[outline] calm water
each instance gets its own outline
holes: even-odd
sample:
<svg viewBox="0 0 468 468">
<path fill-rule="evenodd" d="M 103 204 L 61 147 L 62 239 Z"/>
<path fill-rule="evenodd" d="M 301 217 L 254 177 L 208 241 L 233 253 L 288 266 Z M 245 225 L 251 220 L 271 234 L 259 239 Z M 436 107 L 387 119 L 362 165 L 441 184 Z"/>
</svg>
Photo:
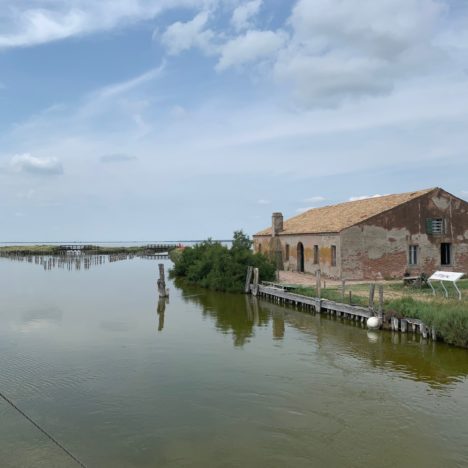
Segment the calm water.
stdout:
<svg viewBox="0 0 468 468">
<path fill-rule="evenodd" d="M 323 317 L 309 315 L 242 296 L 215 294 L 192 288 L 181 289 L 172 284 L 169 304 L 158 303 L 155 286 L 157 263 L 141 259 L 102 264 L 86 270 L 44 269 L 39 265 L 0 260 L 0 389 L 79 457 L 88 467 L 363 467 L 443 467 L 468 466 L 468 351 L 385 333 L 368 333 L 365 329 Z M 76 465 L 8 405 L 0 399 L 0 467 L 72 467 Z"/>
</svg>

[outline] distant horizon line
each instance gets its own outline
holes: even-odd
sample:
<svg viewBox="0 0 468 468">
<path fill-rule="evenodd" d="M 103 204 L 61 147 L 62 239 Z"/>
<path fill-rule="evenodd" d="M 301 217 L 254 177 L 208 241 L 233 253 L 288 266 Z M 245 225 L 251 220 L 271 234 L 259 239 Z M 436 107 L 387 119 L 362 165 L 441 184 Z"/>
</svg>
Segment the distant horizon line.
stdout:
<svg viewBox="0 0 468 468">
<path fill-rule="evenodd" d="M 172 243 L 195 242 L 203 242 L 209 240 L 220 242 L 232 242 L 232 239 L 224 240 L 226 239 L 211 239 L 209 238 L 200 240 L 196 239 L 188 240 L 148 240 L 130 241 L 126 240 L 110 241 L 96 241 L 98 240 L 90 241 L 0 241 L 0 244 L 103 244 L 126 243 L 130 243 L 134 244 L 141 243 L 145 244 L 152 243 Z"/>
</svg>

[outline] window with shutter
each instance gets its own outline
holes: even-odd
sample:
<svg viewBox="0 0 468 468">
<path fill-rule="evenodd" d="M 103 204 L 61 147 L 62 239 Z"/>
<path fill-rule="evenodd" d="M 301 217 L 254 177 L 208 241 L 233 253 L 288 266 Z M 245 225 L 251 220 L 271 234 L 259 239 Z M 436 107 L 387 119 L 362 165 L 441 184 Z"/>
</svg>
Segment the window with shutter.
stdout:
<svg viewBox="0 0 468 468">
<path fill-rule="evenodd" d="M 445 224 L 444 219 L 440 218 L 429 218 L 427 219 L 426 220 L 426 233 L 432 235 L 441 235 L 445 233 Z"/>
<path fill-rule="evenodd" d="M 433 234 L 432 227 L 432 220 L 433 219 L 430 218 L 426 219 L 426 233 L 429 234 Z"/>
</svg>

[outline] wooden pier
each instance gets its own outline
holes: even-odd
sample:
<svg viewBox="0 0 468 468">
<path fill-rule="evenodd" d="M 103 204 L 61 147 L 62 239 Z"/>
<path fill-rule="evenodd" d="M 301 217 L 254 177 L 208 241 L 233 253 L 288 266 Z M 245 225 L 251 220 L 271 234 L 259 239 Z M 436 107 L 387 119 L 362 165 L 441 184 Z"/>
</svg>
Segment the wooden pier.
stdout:
<svg viewBox="0 0 468 468">
<path fill-rule="evenodd" d="M 288 305 L 307 312 L 314 313 L 319 313 L 343 319 L 362 324 L 366 326 L 368 317 L 378 316 L 382 321 L 382 328 L 393 332 L 412 333 L 421 335 L 423 339 L 428 339 L 437 340 L 437 335 L 436 330 L 425 325 L 421 320 L 409 318 L 399 318 L 395 316 L 386 316 L 383 307 L 383 288 L 379 287 L 379 306 L 376 311 L 374 307 L 374 299 L 375 285 L 371 285 L 368 308 L 329 300 L 316 297 L 310 297 L 294 293 L 289 290 L 292 288 L 272 283 L 260 283 L 258 279 L 258 269 L 249 267 L 246 280 L 246 292 L 263 299 L 282 305 Z"/>
</svg>

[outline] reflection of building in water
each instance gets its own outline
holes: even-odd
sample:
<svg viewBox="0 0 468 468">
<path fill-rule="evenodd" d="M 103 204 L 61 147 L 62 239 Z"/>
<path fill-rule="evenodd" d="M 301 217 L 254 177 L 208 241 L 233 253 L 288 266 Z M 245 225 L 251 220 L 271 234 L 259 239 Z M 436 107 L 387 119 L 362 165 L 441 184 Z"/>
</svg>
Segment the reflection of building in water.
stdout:
<svg viewBox="0 0 468 468">
<path fill-rule="evenodd" d="M 162 331 L 164 327 L 165 314 L 166 306 L 169 302 L 169 298 L 160 298 L 158 302 L 157 308 L 157 312 L 159 317 L 158 326 L 158 331 Z"/>
</svg>

